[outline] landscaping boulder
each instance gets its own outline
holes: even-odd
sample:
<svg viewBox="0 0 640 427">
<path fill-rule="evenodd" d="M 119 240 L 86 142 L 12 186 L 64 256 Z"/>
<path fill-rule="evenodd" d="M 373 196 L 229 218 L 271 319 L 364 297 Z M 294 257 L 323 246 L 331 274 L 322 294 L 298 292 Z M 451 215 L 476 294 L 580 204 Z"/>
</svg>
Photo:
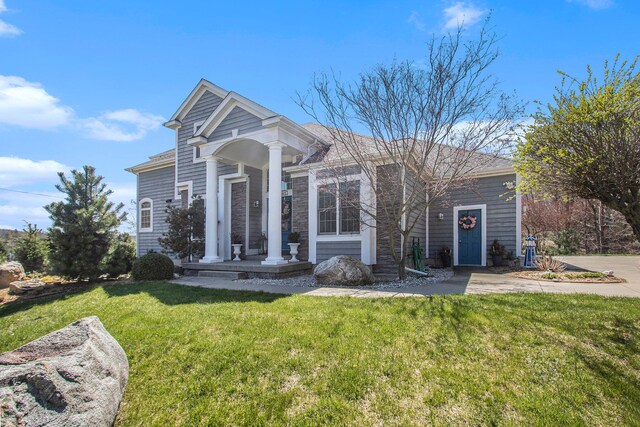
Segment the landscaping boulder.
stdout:
<svg viewBox="0 0 640 427">
<path fill-rule="evenodd" d="M 53 283 L 47 283 L 37 279 L 29 280 L 18 281 L 10 283 L 9 288 L 9 294 L 13 295 L 34 294 L 38 294 L 49 288 L 50 288 L 56 285 Z"/>
<path fill-rule="evenodd" d="M 17 281 L 23 279 L 25 276 L 25 272 L 23 266 L 19 262 L 13 261 L 0 264 L 0 288 L 4 288 L 8 287 L 11 282 Z"/>
<path fill-rule="evenodd" d="M 0 418 L 2 425 L 19 426 L 112 426 L 127 382 L 129 368 L 127 358 L 121 346 L 106 330 L 98 318 L 91 316 L 77 321 L 62 329 L 51 333 L 12 351 L 0 355 Z"/>
<path fill-rule="evenodd" d="M 342 255 L 333 257 L 317 265 L 314 269 L 313 273 L 317 281 L 321 284 L 327 285 L 348 286 L 352 286 L 365 285 L 373 283 L 375 279 L 370 269 L 360 261 L 352 257 Z"/>
</svg>

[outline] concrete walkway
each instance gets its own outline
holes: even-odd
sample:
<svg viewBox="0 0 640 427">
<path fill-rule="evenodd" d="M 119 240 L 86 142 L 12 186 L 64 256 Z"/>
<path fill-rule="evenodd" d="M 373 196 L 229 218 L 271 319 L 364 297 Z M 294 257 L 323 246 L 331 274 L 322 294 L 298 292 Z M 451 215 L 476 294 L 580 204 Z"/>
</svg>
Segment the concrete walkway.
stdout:
<svg viewBox="0 0 640 427">
<path fill-rule="evenodd" d="M 626 279 L 627 283 L 564 283 L 528 280 L 516 278 L 502 274 L 496 274 L 485 271 L 458 271 L 453 278 L 439 283 L 395 289 L 374 290 L 351 288 L 306 287 L 283 286 L 260 284 L 249 281 L 235 281 L 227 279 L 213 278 L 184 277 L 171 282 L 179 284 L 214 289 L 222 289 L 242 291 L 259 291 L 280 294 L 302 294 L 314 296 L 346 296 L 364 298 L 395 297 L 409 297 L 433 295 L 509 293 L 519 292 L 568 293 L 582 293 L 609 296 L 640 297 L 640 257 L 597 257 L 564 257 L 563 260 L 573 268 L 582 268 L 596 271 L 613 270 L 617 276 Z"/>
</svg>

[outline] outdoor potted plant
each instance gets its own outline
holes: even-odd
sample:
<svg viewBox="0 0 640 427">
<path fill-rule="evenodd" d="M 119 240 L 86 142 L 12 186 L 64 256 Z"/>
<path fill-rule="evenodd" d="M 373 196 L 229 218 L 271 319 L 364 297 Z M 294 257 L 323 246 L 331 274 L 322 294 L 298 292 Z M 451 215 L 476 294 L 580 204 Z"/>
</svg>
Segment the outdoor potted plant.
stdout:
<svg viewBox="0 0 640 427">
<path fill-rule="evenodd" d="M 296 262 L 300 261 L 297 258 L 298 250 L 300 243 L 300 233 L 298 232 L 291 232 L 288 237 L 289 244 L 291 257 L 290 262 Z"/>
<path fill-rule="evenodd" d="M 493 266 L 496 267 L 501 266 L 503 262 L 503 258 L 505 249 L 504 245 L 501 245 L 498 240 L 494 240 L 491 246 L 490 250 L 490 254 L 492 257 Z"/>
<path fill-rule="evenodd" d="M 442 262 L 442 266 L 446 268 L 451 267 L 452 263 L 452 253 L 451 249 L 447 246 L 443 246 L 440 252 L 440 257 Z"/>
<path fill-rule="evenodd" d="M 240 254 L 241 254 L 242 242 L 242 236 L 236 233 L 232 233 L 231 236 L 231 242 L 233 249 L 233 255 L 236 255 L 235 256 L 232 261 L 241 261 Z"/>
</svg>

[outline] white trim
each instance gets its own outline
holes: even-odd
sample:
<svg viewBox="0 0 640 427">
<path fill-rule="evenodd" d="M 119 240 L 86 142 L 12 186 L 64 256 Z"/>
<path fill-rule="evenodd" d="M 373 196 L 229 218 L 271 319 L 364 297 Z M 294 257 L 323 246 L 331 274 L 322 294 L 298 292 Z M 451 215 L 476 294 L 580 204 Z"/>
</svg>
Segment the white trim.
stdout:
<svg viewBox="0 0 640 427">
<path fill-rule="evenodd" d="M 204 124 L 205 120 L 200 120 L 193 123 L 193 134 L 191 135 L 195 135 L 200 127 Z"/>
<path fill-rule="evenodd" d="M 142 198 L 138 203 L 138 232 L 141 233 L 153 232 L 153 216 L 154 203 L 151 198 Z M 150 227 L 143 228 L 141 223 L 142 221 L 142 203 L 150 203 L 150 208 L 145 208 L 145 210 L 149 209 L 150 213 Z"/>
<path fill-rule="evenodd" d="M 196 151 L 198 148 L 199 147 L 194 147 L 192 148 L 193 152 L 193 157 L 192 161 L 194 164 L 206 162 L 206 158 L 201 157 L 203 156 L 197 157 L 196 155 Z"/>
<path fill-rule="evenodd" d="M 219 231 L 223 232 L 218 234 L 220 243 L 221 253 L 218 254 L 223 260 L 231 260 L 231 243 L 230 239 L 231 227 L 231 183 L 245 181 L 247 177 L 240 174 L 240 164 L 237 164 L 238 168 L 236 173 L 218 176 L 218 209 Z"/>
<path fill-rule="evenodd" d="M 221 98 L 225 98 L 229 93 L 229 92 L 214 84 L 202 78 L 180 106 L 167 123 L 163 124 L 167 127 L 173 126 L 173 122 L 181 121 L 206 91 L 209 91 Z"/>
<path fill-rule="evenodd" d="M 429 206 L 427 206 L 426 211 L 425 234 L 425 258 L 430 258 L 429 245 L 429 237 L 430 239 L 429 232 L 429 221 L 430 223 L 429 214 Z"/>
<path fill-rule="evenodd" d="M 262 173 L 262 180 L 261 184 L 262 190 L 261 213 L 261 237 L 263 233 L 266 237 L 267 231 L 268 215 L 267 211 L 268 201 L 267 185 L 268 177 L 268 168 L 269 167 L 265 166 L 261 169 Z M 260 250 L 262 250 L 264 246 L 264 242 L 263 244 Z"/>
<path fill-rule="evenodd" d="M 345 235 L 323 234 L 316 236 L 316 242 L 339 241 L 359 241 L 363 240 L 361 234 Z"/>
<path fill-rule="evenodd" d="M 194 181 L 190 180 L 189 181 L 179 182 L 181 183 L 176 183 L 175 192 L 175 198 L 180 200 L 181 196 L 181 191 L 185 190 L 185 188 L 188 192 L 188 204 L 190 205 L 192 200 L 193 194 L 193 182 Z"/>
<path fill-rule="evenodd" d="M 516 177 L 516 242 L 515 257 L 522 257 L 522 197 L 521 193 L 519 189 L 522 177 L 518 174 Z"/>
<path fill-rule="evenodd" d="M 376 236 L 375 217 L 372 217 L 363 211 L 361 211 L 361 261 L 367 265 L 372 265 L 376 263 Z M 375 207 L 376 195 L 374 189 L 375 182 L 373 183 L 367 179 L 366 175 L 362 174 L 360 182 L 361 201 L 365 206 L 369 206 L 370 210 L 375 212 Z"/>
<path fill-rule="evenodd" d="M 169 160 L 164 160 L 149 164 L 144 164 L 124 169 L 127 171 L 137 175 L 141 173 L 147 172 L 164 168 L 173 167 L 175 163 L 174 159 L 167 159 Z"/>
<path fill-rule="evenodd" d="M 453 207 L 453 215 L 452 219 L 453 225 L 453 266 L 462 265 L 458 263 L 458 233 L 459 227 L 457 219 L 459 210 L 468 210 L 477 209 L 481 210 L 481 227 L 482 225 L 481 234 L 482 235 L 481 242 L 481 266 L 485 267 L 487 263 L 487 232 L 488 224 L 486 204 L 479 204 L 475 205 L 462 205 Z"/>
<path fill-rule="evenodd" d="M 179 137 L 179 131 L 180 127 L 179 127 L 175 129 L 175 139 L 174 166 L 174 181 L 175 187 L 177 187 L 178 181 L 178 159 Z"/>
<path fill-rule="evenodd" d="M 276 113 L 261 106 L 252 101 L 233 92 L 229 92 L 222 102 L 218 106 L 207 118 L 194 135 L 194 137 L 203 136 L 208 138 L 222 122 L 233 110 L 236 106 L 256 116 L 260 119 L 264 119 L 268 117 L 276 115 Z"/>
<path fill-rule="evenodd" d="M 317 233 L 317 192 L 316 177 L 315 173 L 310 173 L 308 181 L 308 232 L 309 245 L 308 250 L 309 261 L 314 264 L 316 263 L 317 241 L 318 236 Z"/>
<path fill-rule="evenodd" d="M 305 171 L 301 171 L 289 174 L 292 179 L 295 178 L 307 177 L 309 174 L 309 173 L 306 169 Z"/>
</svg>

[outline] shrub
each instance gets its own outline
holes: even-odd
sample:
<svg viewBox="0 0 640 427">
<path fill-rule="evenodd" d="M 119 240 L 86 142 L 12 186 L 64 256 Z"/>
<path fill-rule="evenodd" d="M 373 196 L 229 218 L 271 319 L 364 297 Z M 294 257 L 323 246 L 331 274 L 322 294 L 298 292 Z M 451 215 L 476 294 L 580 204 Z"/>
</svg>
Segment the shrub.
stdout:
<svg viewBox="0 0 640 427">
<path fill-rule="evenodd" d="M 560 278 L 560 276 L 559 274 L 551 273 L 545 273 L 541 275 L 541 278 L 549 280 Z"/>
<path fill-rule="evenodd" d="M 580 250 L 581 239 L 577 231 L 573 228 L 567 228 L 558 232 L 555 237 L 554 240 L 557 246 L 558 254 L 563 255 L 575 254 Z"/>
<path fill-rule="evenodd" d="M 555 259 L 549 255 L 545 255 L 540 259 L 538 261 L 538 269 L 542 271 L 549 271 L 557 273 L 563 272 L 566 268 L 566 264 L 559 260 Z"/>
<path fill-rule="evenodd" d="M 565 276 L 570 279 L 574 279 L 593 278 L 602 278 L 607 276 L 603 273 L 599 272 L 583 272 L 579 273 L 567 273 Z"/>
<path fill-rule="evenodd" d="M 174 263 L 168 256 L 157 253 L 148 253 L 134 261 L 131 274 L 134 280 L 140 281 L 153 280 L 167 280 L 173 278 L 174 270 Z"/>
<path fill-rule="evenodd" d="M 289 244 L 290 243 L 300 243 L 300 233 L 298 232 L 291 232 L 288 237 Z"/>
<path fill-rule="evenodd" d="M 117 277 L 124 274 L 128 274 L 131 270 L 136 257 L 135 242 L 128 233 L 120 233 L 112 243 L 109 252 L 103 261 L 102 272 L 110 277 Z"/>
<path fill-rule="evenodd" d="M 26 271 L 31 273 L 43 271 L 49 254 L 49 247 L 46 239 L 40 237 L 42 230 L 38 229 L 37 225 L 27 224 L 23 234 L 18 240 L 15 245 L 14 252 L 15 259 L 21 263 Z"/>
</svg>

